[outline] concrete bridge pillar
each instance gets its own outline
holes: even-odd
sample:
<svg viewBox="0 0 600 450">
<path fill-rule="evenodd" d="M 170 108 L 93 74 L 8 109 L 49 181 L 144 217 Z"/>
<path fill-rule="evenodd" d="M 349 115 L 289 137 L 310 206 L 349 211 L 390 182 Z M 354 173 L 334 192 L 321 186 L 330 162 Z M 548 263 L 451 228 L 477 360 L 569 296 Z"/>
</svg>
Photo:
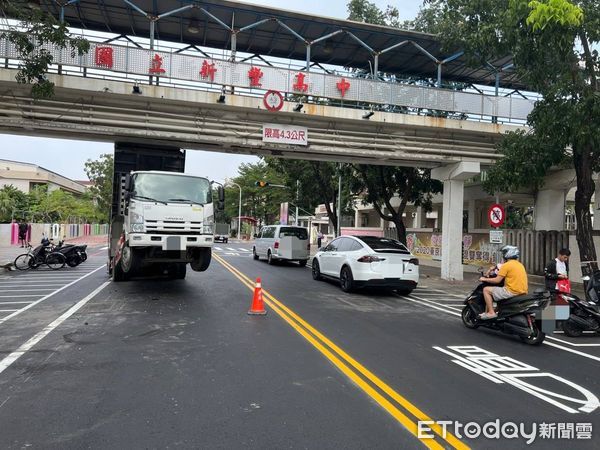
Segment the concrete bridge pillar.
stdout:
<svg viewBox="0 0 600 450">
<path fill-rule="evenodd" d="M 552 230 L 561 231 L 565 229 L 565 211 L 566 191 L 562 189 L 546 189 L 538 192 L 535 207 L 535 230 L 548 231 Z"/>
<path fill-rule="evenodd" d="M 600 230 L 600 175 L 595 181 L 595 190 L 594 199 L 595 197 L 593 212 L 593 230 Z"/>
<path fill-rule="evenodd" d="M 480 173 L 480 164 L 476 162 L 461 162 L 454 164 L 432 169 L 431 178 L 443 181 L 444 185 L 443 200 L 441 278 L 448 280 L 463 280 L 462 251 L 463 211 L 464 191 L 464 181 Z"/>
<path fill-rule="evenodd" d="M 476 201 L 474 200 L 469 200 L 468 203 L 468 231 L 471 232 L 476 228 Z"/>
<path fill-rule="evenodd" d="M 423 207 L 418 207 L 416 208 L 415 217 L 413 223 L 413 228 L 417 228 L 417 229 L 426 227 L 426 212 Z"/>
</svg>

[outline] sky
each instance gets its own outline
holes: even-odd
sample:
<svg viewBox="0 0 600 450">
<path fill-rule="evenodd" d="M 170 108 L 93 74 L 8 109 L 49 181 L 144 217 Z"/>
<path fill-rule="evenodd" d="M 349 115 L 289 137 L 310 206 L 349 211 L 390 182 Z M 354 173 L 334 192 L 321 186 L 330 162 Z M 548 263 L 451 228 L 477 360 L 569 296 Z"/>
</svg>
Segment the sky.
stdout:
<svg viewBox="0 0 600 450">
<path fill-rule="evenodd" d="M 96 160 L 104 153 L 113 153 L 113 143 L 39 138 L 34 137 L 0 134 L 0 159 L 5 159 L 33 163 L 75 180 L 85 180 L 84 163 L 89 159 Z M 225 154 L 200 151 L 188 151 L 186 157 L 186 173 L 204 176 L 210 175 L 211 179 L 219 181 L 236 176 L 238 166 L 242 163 L 256 162 L 259 158 L 252 156 Z M 343 19 L 347 17 L 347 0 L 304 0 L 297 2 L 282 0 L 244 0 L 248 3 Z M 388 4 L 398 8 L 402 20 L 415 18 L 423 0 L 404 0 L 400 1 L 370 0 L 384 11 Z"/>
</svg>

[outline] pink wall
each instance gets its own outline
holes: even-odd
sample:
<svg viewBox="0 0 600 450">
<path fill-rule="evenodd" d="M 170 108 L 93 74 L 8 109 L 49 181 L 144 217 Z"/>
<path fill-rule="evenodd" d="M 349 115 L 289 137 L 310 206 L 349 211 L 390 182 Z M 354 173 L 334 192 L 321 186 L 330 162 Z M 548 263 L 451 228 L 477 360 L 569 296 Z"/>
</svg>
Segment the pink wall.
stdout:
<svg viewBox="0 0 600 450">
<path fill-rule="evenodd" d="M 341 227 L 341 235 L 369 236 L 384 237 L 384 231 L 379 228 L 353 228 L 347 227 L 349 228 Z"/>
</svg>

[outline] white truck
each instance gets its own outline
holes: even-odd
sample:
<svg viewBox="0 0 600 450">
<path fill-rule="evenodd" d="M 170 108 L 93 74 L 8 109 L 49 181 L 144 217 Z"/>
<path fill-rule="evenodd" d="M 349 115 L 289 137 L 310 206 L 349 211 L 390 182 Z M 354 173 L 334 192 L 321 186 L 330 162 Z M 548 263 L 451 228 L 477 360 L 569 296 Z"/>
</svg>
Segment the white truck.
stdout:
<svg viewBox="0 0 600 450">
<path fill-rule="evenodd" d="M 195 271 L 204 271 L 209 267 L 214 239 L 214 210 L 222 208 L 224 197 L 223 189 L 220 185 L 217 190 L 218 200 L 213 201 L 213 184 L 206 178 L 184 174 L 185 150 L 116 143 L 115 148 L 115 169 L 109 253 L 109 270 L 115 282 L 128 280 L 132 275 L 165 274 L 174 279 L 185 279 L 187 263 Z"/>
</svg>

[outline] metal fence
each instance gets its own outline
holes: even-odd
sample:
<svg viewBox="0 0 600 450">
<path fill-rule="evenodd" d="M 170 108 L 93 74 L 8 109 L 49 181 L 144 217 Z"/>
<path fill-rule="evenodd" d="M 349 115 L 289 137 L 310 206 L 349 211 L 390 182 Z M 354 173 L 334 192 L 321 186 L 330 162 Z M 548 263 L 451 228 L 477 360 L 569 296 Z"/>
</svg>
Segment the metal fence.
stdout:
<svg viewBox="0 0 600 450">
<path fill-rule="evenodd" d="M 489 256 L 483 258 L 491 264 L 495 261 L 501 261 L 500 249 L 504 245 L 513 245 L 519 247 L 521 255 L 520 259 L 529 274 L 543 275 L 546 264 L 554 258 L 560 249 L 569 247 L 569 231 L 544 231 L 522 230 L 504 230 L 504 244 L 502 245 L 494 245 L 481 253 L 485 254 L 489 253 Z M 383 229 L 383 235 L 388 238 L 396 239 L 396 229 L 392 227 Z M 469 255 L 470 251 L 466 251 L 463 255 L 463 260 L 465 263 L 470 262 Z M 435 252 L 436 257 L 441 258 L 442 248 Z M 476 265 L 481 265 L 482 261 L 477 257 Z M 441 233 L 429 233 L 433 235 L 438 235 Z M 466 236 L 471 233 L 465 233 Z"/>
<path fill-rule="evenodd" d="M 544 269 L 547 263 L 556 257 L 560 249 L 569 247 L 569 231 L 542 231 L 520 230 L 504 230 L 505 244 L 518 246 L 522 254 L 520 260 L 524 265 L 528 273 L 540 275 L 544 275 Z"/>
<path fill-rule="evenodd" d="M 523 122 L 534 107 L 534 100 L 509 96 L 505 97 L 396 83 L 324 73 L 310 72 L 218 59 L 211 55 L 201 56 L 180 53 L 176 50 L 164 51 L 151 50 L 130 45 L 121 45 L 92 42 L 88 53 L 80 56 L 49 44 L 42 47 L 52 55 L 55 64 L 93 71 L 101 71 L 105 73 L 121 73 L 142 78 L 150 76 L 170 82 L 176 80 L 195 83 L 209 87 L 234 87 L 259 92 L 270 90 L 309 97 L 329 99 L 345 102 L 395 106 L 457 113 L 469 116 L 488 116 Z M 19 54 L 14 44 L 3 37 L 0 41 L 0 57 L 9 60 L 19 60 Z"/>
</svg>

